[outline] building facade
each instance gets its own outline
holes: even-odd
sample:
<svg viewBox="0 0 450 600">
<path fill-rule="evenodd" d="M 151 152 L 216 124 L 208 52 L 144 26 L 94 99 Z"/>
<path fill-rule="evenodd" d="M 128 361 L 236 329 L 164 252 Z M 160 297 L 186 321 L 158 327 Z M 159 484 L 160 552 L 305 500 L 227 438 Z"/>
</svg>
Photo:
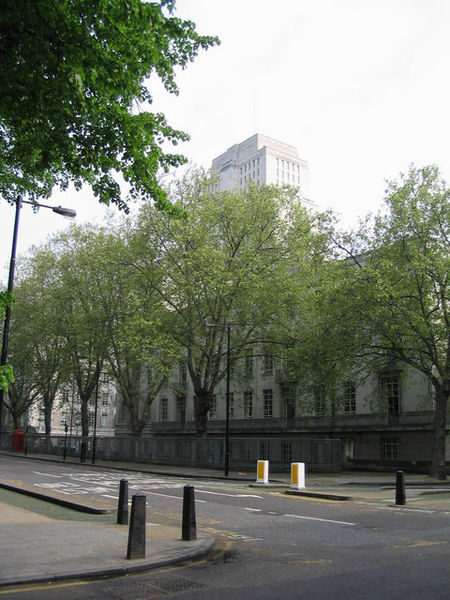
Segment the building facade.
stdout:
<svg viewBox="0 0 450 600">
<path fill-rule="evenodd" d="M 387 468 L 402 465 L 406 468 L 427 470 L 430 462 L 433 444 L 433 420 L 434 416 L 432 390 L 424 376 L 404 365 L 397 365 L 365 377 L 361 382 L 345 379 L 331 402 L 329 398 L 315 396 L 304 383 L 295 381 L 272 356 L 268 355 L 252 359 L 254 364 L 243 364 L 247 376 L 232 375 L 229 402 L 230 438 L 256 437 L 288 440 L 309 439 L 341 439 L 344 465 L 357 466 L 378 465 Z M 181 364 L 154 402 L 146 432 L 151 435 L 183 435 L 195 433 L 194 407 L 194 391 L 185 367 Z M 208 436 L 224 435 L 226 419 L 226 387 L 224 381 L 217 387 L 208 421 Z"/>
<path fill-rule="evenodd" d="M 251 183 L 262 184 L 289 185 L 298 188 L 298 199 L 308 208 L 315 208 L 314 203 L 309 199 L 308 186 L 308 163 L 299 157 L 298 150 L 294 147 L 257 133 L 244 141 L 232 146 L 212 161 L 212 172 L 217 175 L 216 189 L 242 191 Z"/>
<path fill-rule="evenodd" d="M 89 403 L 89 435 L 93 435 L 95 424 L 98 437 L 107 437 L 115 435 L 117 394 L 116 387 L 107 373 L 101 373 L 98 385 L 91 397 Z M 66 384 L 61 389 L 55 401 L 52 413 L 51 435 L 64 435 L 66 424 L 68 435 L 77 437 L 81 435 L 81 402 L 75 385 Z M 28 423 L 34 427 L 37 433 L 45 433 L 45 426 L 44 409 L 38 404 L 36 408 L 30 412 Z"/>
</svg>

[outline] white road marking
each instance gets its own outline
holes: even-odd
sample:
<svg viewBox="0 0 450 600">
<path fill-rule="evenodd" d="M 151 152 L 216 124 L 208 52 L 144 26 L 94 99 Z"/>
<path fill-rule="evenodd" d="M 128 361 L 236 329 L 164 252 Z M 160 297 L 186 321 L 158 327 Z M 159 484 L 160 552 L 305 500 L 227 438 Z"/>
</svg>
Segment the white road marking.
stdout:
<svg viewBox="0 0 450 600">
<path fill-rule="evenodd" d="M 319 518 L 304 516 L 288 514 L 282 515 L 284 516 L 298 519 L 309 520 L 332 523 L 351 526 L 355 526 L 357 524 L 353 523 L 340 521 L 327 519 Z"/>
<path fill-rule="evenodd" d="M 170 498 L 179 500 L 183 500 L 183 497 L 179 496 L 173 496 L 165 494 L 154 492 L 147 491 L 146 493 L 160 496 Z M 197 499 L 194 501 L 202 503 L 206 503 L 206 501 L 205 500 L 201 500 Z"/>
<path fill-rule="evenodd" d="M 102 494 L 102 497 L 105 497 L 113 499 L 118 500 L 119 497 L 118 496 L 114 496 L 105 494 Z"/>
<path fill-rule="evenodd" d="M 257 495 L 243 494 L 231 494 L 218 492 L 202 490 L 195 487 L 195 491 L 199 493 L 209 494 L 223 496 L 229 497 L 250 498 L 257 498 L 261 499 L 262 497 Z"/>
<path fill-rule="evenodd" d="M 62 476 L 60 475 L 56 475 L 48 473 L 44 473 L 36 471 L 33 471 L 34 474 L 42 475 L 47 476 L 58 478 L 62 478 Z"/>
<path fill-rule="evenodd" d="M 261 512 L 262 509 L 251 508 L 249 507 L 244 507 L 244 511 L 245 510 L 253 512 Z"/>
</svg>

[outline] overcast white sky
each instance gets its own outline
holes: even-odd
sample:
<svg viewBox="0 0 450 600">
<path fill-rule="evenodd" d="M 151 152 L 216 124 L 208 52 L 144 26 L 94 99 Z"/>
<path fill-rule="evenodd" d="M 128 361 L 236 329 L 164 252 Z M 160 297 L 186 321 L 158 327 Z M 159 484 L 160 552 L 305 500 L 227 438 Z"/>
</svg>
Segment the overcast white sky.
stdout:
<svg viewBox="0 0 450 600">
<path fill-rule="evenodd" d="M 450 68 L 450 0 L 284 0 L 276 4 L 273 0 L 177 0 L 176 16 L 194 20 L 200 33 L 219 35 L 222 44 L 201 54 L 177 79 L 180 89 L 179 97 L 164 94 L 158 84 L 154 88 L 154 109 L 165 113 L 171 125 L 189 132 L 191 141 L 178 147 L 193 163 L 209 167 L 212 159 L 232 145 L 258 132 L 298 147 L 301 157 L 309 162 L 310 175 L 309 196 L 322 208 L 331 207 L 341 215 L 345 225 L 356 223 L 356 217 L 378 209 L 384 199 L 385 179 L 394 179 L 412 163 L 418 166 L 437 164 L 446 179 L 450 181 Z M 43 242 L 49 234 L 66 226 L 66 221 L 46 209 L 35 215 L 28 205 L 22 209 L 18 251 L 23 253 L 31 244 Z M 72 207 L 78 211 L 77 221 L 101 221 L 105 212 L 86 191 L 54 194 L 49 203 Z M 6 267 L 9 259 L 14 209 L 0 201 L 0 267 Z M 0 276 L 5 282 L 7 273 L 4 268 Z"/>
</svg>

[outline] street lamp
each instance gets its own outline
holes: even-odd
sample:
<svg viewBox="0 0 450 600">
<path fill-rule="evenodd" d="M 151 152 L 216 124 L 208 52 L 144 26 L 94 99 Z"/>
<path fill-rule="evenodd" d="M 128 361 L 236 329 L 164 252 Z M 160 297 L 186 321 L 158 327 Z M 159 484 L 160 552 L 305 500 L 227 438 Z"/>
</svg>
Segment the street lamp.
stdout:
<svg viewBox="0 0 450 600">
<path fill-rule="evenodd" d="M 9 296 L 12 294 L 14 283 L 17 241 L 18 233 L 20 210 L 23 204 L 30 204 L 35 207 L 40 208 L 48 208 L 57 214 L 71 219 L 76 216 L 76 211 L 72 209 L 59 206 L 57 207 L 46 205 L 24 200 L 19 196 L 16 201 L 16 209 L 11 253 L 7 291 Z M 7 362 L 11 309 L 8 305 L 5 314 L 1 358 L 1 367 L 5 366 Z M 0 388 L 0 439 L 1 441 L 4 395 L 4 391 Z"/>
<path fill-rule="evenodd" d="M 229 431 L 230 387 L 230 337 L 231 325 L 216 325 L 205 322 L 205 327 L 227 329 L 227 359 L 226 382 L 226 414 L 225 437 L 225 445 L 224 468 L 224 475 L 228 477 L 229 471 L 230 448 L 229 441 Z"/>
<path fill-rule="evenodd" d="M 98 400 L 98 388 L 100 373 L 98 373 L 96 382 L 95 397 L 94 420 L 93 441 L 92 460 L 92 464 L 95 464 L 96 456 L 96 444 L 97 422 Z"/>
</svg>

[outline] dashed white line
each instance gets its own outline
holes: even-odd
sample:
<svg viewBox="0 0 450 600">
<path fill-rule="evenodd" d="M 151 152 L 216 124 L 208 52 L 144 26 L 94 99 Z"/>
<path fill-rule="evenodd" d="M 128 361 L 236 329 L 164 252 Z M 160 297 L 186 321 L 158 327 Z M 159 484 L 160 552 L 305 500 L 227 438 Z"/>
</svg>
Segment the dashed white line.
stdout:
<svg viewBox="0 0 450 600">
<path fill-rule="evenodd" d="M 44 473 L 36 471 L 33 471 L 34 474 L 42 475 L 47 476 L 58 478 L 62 478 L 62 476 L 60 475 L 56 475 L 48 473 Z"/>
<path fill-rule="evenodd" d="M 262 497 L 257 495 L 245 494 L 233 494 L 217 492 L 212 491 L 202 490 L 197 488 L 194 490 L 198 493 L 208 494 L 215 495 L 230 497 L 247 498 L 255 498 L 262 499 Z"/>
<path fill-rule="evenodd" d="M 155 492 L 146 491 L 144 495 L 149 494 L 151 494 L 160 496 L 179 500 L 183 500 L 183 497 L 179 496 L 175 496 L 164 494 L 159 493 Z M 208 501 L 197 499 L 196 498 L 195 502 L 205 503 Z"/>
<path fill-rule="evenodd" d="M 248 507 L 244 507 L 244 511 L 245 510 L 252 512 L 261 512 L 262 509 L 252 508 Z"/>
<path fill-rule="evenodd" d="M 355 523 L 347 522 L 340 521 L 327 519 L 313 517 L 303 516 L 290 514 L 286 514 L 282 516 L 293 518 L 305 520 L 310 520 L 324 522 L 338 524 L 351 526 L 355 526 L 356 524 Z"/>
</svg>

